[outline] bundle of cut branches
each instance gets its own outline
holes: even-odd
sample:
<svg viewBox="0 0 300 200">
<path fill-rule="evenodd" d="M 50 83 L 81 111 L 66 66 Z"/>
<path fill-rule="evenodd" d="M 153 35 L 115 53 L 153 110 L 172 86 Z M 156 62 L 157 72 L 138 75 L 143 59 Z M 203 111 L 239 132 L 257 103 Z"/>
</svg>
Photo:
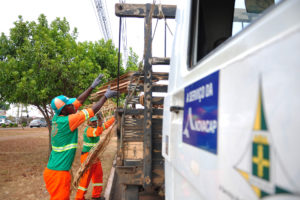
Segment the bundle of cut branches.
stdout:
<svg viewBox="0 0 300 200">
<path fill-rule="evenodd" d="M 78 186 L 80 179 L 83 175 L 89 168 L 94 162 L 97 157 L 102 155 L 110 141 L 113 135 L 116 131 L 116 122 L 107 130 L 108 132 L 103 140 L 100 140 L 94 148 L 90 150 L 89 154 L 85 161 L 81 164 L 81 166 L 78 170 L 73 181 L 73 187 L 76 188 Z"/>
</svg>

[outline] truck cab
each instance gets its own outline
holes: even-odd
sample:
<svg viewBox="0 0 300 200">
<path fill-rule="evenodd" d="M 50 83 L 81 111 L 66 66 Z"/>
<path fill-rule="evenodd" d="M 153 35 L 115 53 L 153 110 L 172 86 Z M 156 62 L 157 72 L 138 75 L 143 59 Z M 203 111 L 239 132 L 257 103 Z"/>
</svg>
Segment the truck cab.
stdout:
<svg viewBox="0 0 300 200">
<path fill-rule="evenodd" d="M 189 0 L 178 2 L 176 14 L 176 28 L 173 45 L 173 51 L 170 61 L 168 92 L 164 99 L 162 142 L 162 154 L 164 158 L 165 178 L 165 199 L 169 200 L 186 199 L 190 200 L 213 199 L 300 199 L 300 158 L 298 154 L 300 137 L 299 133 L 300 127 L 299 119 L 300 101 L 299 57 L 300 53 L 300 1 L 296 0 L 277 1 L 269 0 L 256 1 L 252 0 L 239 1 L 230 0 L 226 1 L 210 0 Z"/>
</svg>

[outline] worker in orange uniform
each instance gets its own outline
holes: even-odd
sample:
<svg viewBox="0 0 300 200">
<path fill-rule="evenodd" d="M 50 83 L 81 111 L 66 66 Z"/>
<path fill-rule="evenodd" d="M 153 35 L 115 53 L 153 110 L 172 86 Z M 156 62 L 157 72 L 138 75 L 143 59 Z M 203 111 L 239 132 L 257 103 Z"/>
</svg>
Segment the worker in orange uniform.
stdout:
<svg viewBox="0 0 300 200">
<path fill-rule="evenodd" d="M 94 81 L 91 86 L 76 99 L 74 98 L 70 99 L 62 95 L 55 97 L 51 102 L 51 108 L 54 110 L 55 114 L 52 120 L 51 143 L 52 149 L 46 169 L 44 171 L 44 180 L 46 184 L 46 188 L 50 195 L 52 200 L 70 200 L 70 194 L 71 176 L 69 172 L 73 162 L 77 146 L 78 138 L 78 126 L 98 112 L 108 98 L 115 96 L 118 92 L 112 91 L 108 88 L 104 96 L 100 98 L 100 100 L 90 108 L 76 112 L 87 98 L 93 89 L 100 83 L 103 76 L 101 73 Z"/>
<path fill-rule="evenodd" d="M 87 191 L 91 178 L 93 185 L 92 198 L 94 200 L 105 200 L 105 197 L 100 197 L 101 195 L 103 184 L 103 172 L 101 162 L 99 157 L 86 172 L 85 172 L 80 181 L 75 200 L 85 200 L 84 196 Z M 100 113 L 96 116 L 92 117 L 89 121 L 88 126 L 85 128 L 83 136 L 83 148 L 81 158 L 81 164 L 85 161 L 89 153 L 88 152 L 95 146 L 96 146 L 100 139 L 100 136 L 104 130 L 111 126 L 115 122 L 115 118 L 113 117 L 104 123 L 103 122 L 104 118 Z"/>
</svg>

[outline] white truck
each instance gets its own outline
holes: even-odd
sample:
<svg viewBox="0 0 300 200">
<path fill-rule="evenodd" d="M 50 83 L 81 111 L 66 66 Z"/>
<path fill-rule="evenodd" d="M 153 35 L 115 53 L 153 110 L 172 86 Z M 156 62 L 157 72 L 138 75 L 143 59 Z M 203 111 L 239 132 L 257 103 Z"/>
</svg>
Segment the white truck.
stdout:
<svg viewBox="0 0 300 200">
<path fill-rule="evenodd" d="M 165 160 L 165 200 L 234 199 L 300 199 L 300 96 L 300 0 L 284 0 L 272 6 L 273 0 L 245 0 L 245 9 L 236 8 L 238 1 L 230 0 L 187 0 L 178 2 L 176 14 L 176 32 L 174 37 L 173 50 L 170 67 L 168 93 L 164 100 L 162 148 L 162 153 Z M 234 35 L 238 26 L 248 25 L 246 28 Z"/>
</svg>

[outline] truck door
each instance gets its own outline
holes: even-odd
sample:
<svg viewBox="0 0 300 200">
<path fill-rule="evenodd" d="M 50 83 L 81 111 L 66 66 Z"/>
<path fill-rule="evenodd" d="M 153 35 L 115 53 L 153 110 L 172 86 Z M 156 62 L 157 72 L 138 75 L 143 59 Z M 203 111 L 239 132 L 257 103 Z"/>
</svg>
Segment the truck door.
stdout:
<svg viewBox="0 0 300 200">
<path fill-rule="evenodd" d="M 261 199 L 267 197 L 271 197 L 275 199 L 299 199 L 300 177 L 300 157 L 295 152 L 300 152 L 298 131 L 300 126 L 296 119 L 300 108 L 300 79 L 296 76 L 300 73 L 299 62 L 300 28 L 299 16 L 300 2 L 296 0 L 284 1 L 274 6 L 274 1 L 261 1 L 262 4 L 256 5 L 251 0 L 243 2 L 244 8 L 238 8 L 239 1 L 229 1 L 207 0 L 195 1 L 191 0 L 182 2 L 177 6 L 176 29 L 171 60 L 171 69 L 169 73 L 169 82 L 168 93 L 164 101 L 163 134 L 162 153 L 165 159 L 165 175 L 166 199 Z M 236 30 L 237 22 L 242 28 L 247 27 L 241 32 Z"/>
</svg>

